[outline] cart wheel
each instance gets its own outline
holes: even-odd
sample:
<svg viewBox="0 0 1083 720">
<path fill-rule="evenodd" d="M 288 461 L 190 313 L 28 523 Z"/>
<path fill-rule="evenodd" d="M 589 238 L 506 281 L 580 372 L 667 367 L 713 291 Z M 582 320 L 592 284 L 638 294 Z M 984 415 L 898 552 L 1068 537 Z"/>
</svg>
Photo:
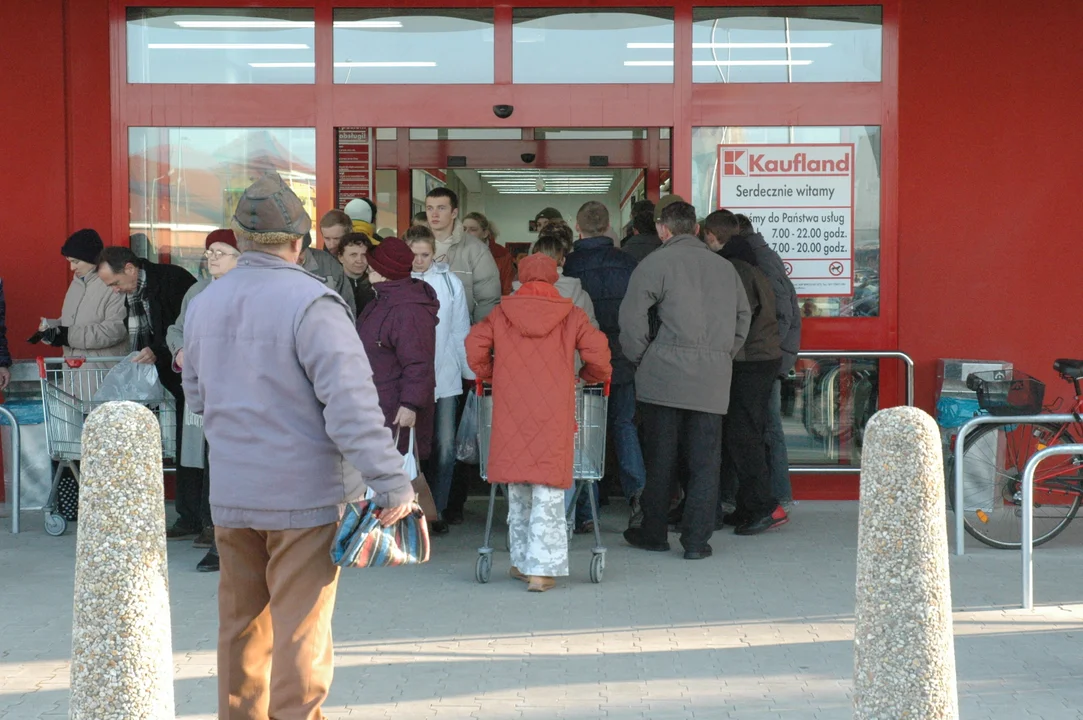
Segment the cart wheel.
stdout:
<svg viewBox="0 0 1083 720">
<path fill-rule="evenodd" d="M 487 554 L 480 554 L 476 562 L 475 575 L 477 583 L 485 584 L 489 582 L 491 572 L 492 560 L 492 555 Z"/>
<path fill-rule="evenodd" d="M 67 526 L 67 521 L 62 515 L 55 513 L 49 513 L 45 515 L 44 528 L 48 535 L 53 536 L 61 536 L 66 532 Z"/>
<path fill-rule="evenodd" d="M 602 582 L 605 565 L 605 557 L 604 553 L 593 554 L 590 566 L 590 578 L 591 582 L 597 584 Z"/>
</svg>

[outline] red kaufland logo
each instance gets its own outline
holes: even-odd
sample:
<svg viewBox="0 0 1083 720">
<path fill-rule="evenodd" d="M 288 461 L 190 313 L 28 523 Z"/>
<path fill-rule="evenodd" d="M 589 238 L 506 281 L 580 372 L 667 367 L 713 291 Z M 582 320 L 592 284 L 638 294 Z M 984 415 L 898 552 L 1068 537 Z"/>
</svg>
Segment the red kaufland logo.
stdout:
<svg viewBox="0 0 1083 720">
<path fill-rule="evenodd" d="M 723 150 L 723 176 L 748 176 L 748 165 L 747 152 L 743 150 Z"/>
<path fill-rule="evenodd" d="M 803 152 L 794 153 L 787 158 L 774 157 L 766 160 L 766 154 L 751 152 L 748 156 L 744 174 L 750 174 L 755 176 L 772 175 L 803 174 L 826 174 L 833 175 L 848 174 L 851 169 L 851 155 L 847 152 L 843 154 L 841 158 L 809 158 L 807 154 Z"/>
</svg>

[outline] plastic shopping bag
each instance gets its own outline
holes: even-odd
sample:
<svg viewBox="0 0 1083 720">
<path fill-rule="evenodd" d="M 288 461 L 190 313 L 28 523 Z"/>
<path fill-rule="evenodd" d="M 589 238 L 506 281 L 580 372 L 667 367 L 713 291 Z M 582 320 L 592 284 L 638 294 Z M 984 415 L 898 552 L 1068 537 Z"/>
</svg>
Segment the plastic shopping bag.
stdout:
<svg viewBox="0 0 1083 720">
<path fill-rule="evenodd" d="M 109 371 L 93 396 L 93 402 L 126 401 L 147 404 L 162 402 L 165 398 L 165 391 L 160 381 L 155 364 L 136 364 L 132 360 L 138 353 L 132 353 Z"/>
<path fill-rule="evenodd" d="M 478 465 L 480 461 L 480 455 L 478 443 L 478 419 L 479 415 L 478 400 L 475 391 L 471 390 L 467 394 L 465 408 L 456 435 L 456 457 L 458 461 L 472 465 Z"/>
<path fill-rule="evenodd" d="M 420 470 L 417 454 L 415 429 L 411 427 L 409 431 L 409 440 L 408 449 L 404 457 L 403 471 L 411 479 L 417 503 L 426 519 L 430 522 L 437 520 L 438 514 L 433 496 L 424 473 Z M 398 448 L 399 434 L 396 430 L 395 441 Z"/>
</svg>

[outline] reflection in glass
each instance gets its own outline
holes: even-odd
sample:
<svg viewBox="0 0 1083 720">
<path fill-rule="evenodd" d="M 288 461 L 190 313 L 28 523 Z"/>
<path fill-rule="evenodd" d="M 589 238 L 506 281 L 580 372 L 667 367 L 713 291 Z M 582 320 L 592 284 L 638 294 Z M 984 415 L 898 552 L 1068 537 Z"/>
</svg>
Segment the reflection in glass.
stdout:
<svg viewBox="0 0 1083 720">
<path fill-rule="evenodd" d="M 245 188 L 265 172 L 277 172 L 301 199 L 315 224 L 315 131 L 311 128 L 270 129 L 230 128 L 129 128 L 130 233 L 146 236 L 139 239 L 143 255 L 180 265 L 198 275 L 206 236 L 211 230 L 228 227 L 237 203 Z"/>
<path fill-rule="evenodd" d="M 841 6 L 837 7 L 796 7 L 774 8 L 752 7 L 694 8 L 693 45 L 693 81 L 700 83 L 875 82 L 881 81 L 882 55 L 882 7 Z"/>
<path fill-rule="evenodd" d="M 521 83 L 673 83 L 673 14 L 671 9 L 638 8 L 633 11 L 602 11 L 567 9 L 515 9 L 514 14 L 513 43 L 513 82 Z"/>
<path fill-rule="evenodd" d="M 802 297 L 800 309 L 804 317 L 874 317 L 879 315 L 880 226 L 880 128 L 876 126 L 850 127 L 713 127 L 693 128 L 693 156 L 692 201 L 702 216 L 718 208 L 718 149 L 721 144 L 776 144 L 853 143 L 856 151 L 854 193 L 854 294 L 850 297 Z M 766 227 L 757 227 L 771 243 Z"/>
<path fill-rule="evenodd" d="M 314 82 L 314 11 L 309 9 L 195 9 L 127 8 L 127 25 L 128 83 L 297 84 Z"/>
<path fill-rule="evenodd" d="M 334 11 L 334 82 L 361 84 L 487 84 L 494 82 L 494 46 L 493 13 L 492 9 L 340 9 Z"/>
<path fill-rule="evenodd" d="M 782 406 L 783 424 L 791 465 L 827 464 L 860 466 L 866 424 L 879 407 L 879 361 L 842 359 L 822 360 L 799 359 L 794 370 L 782 385 Z"/>
</svg>

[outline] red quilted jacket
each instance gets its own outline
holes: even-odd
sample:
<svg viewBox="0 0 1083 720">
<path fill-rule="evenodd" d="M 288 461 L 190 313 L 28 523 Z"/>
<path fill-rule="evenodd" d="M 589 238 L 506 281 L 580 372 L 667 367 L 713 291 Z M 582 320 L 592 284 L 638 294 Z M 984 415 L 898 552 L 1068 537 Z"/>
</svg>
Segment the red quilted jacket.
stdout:
<svg viewBox="0 0 1083 720">
<path fill-rule="evenodd" d="M 575 429 L 575 353 L 577 349 L 584 364 L 579 375 L 588 383 L 604 382 L 611 378 L 610 352 L 606 335 L 592 327 L 585 313 L 552 287 L 558 278 L 555 261 L 538 253 L 521 261 L 519 271 L 523 285 L 515 295 L 503 298 L 500 305 L 484 320 L 473 327 L 466 341 L 467 361 L 478 377 L 493 384 L 492 430 L 488 463 L 489 482 L 536 484 L 565 489 L 571 488 Z"/>
</svg>

